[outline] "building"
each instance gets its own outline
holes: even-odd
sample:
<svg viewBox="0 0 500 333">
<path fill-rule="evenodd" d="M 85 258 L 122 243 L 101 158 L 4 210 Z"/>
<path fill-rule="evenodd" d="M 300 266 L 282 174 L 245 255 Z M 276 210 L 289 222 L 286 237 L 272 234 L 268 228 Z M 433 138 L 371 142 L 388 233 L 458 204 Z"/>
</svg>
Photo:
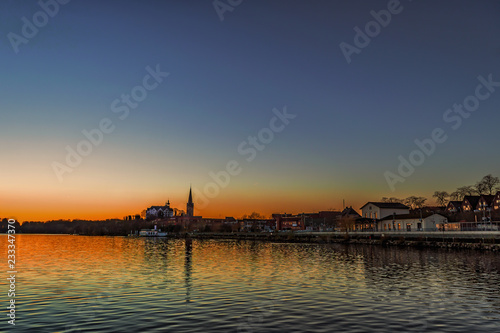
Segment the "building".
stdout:
<svg viewBox="0 0 500 333">
<path fill-rule="evenodd" d="M 446 208 L 446 212 L 449 213 L 456 213 L 461 212 L 462 206 L 462 201 L 450 201 L 447 206 Z"/>
<path fill-rule="evenodd" d="M 448 222 L 447 218 L 443 215 L 432 213 L 423 213 L 422 215 L 413 213 L 415 214 L 407 214 L 388 216 L 379 221 L 379 231 L 404 231 L 408 232 L 413 231 L 434 231 L 439 230 L 440 226 Z"/>
<path fill-rule="evenodd" d="M 298 215 L 302 216 L 306 230 L 313 231 L 334 231 L 337 224 L 337 218 L 342 212 L 330 210 L 332 211 L 320 211 L 316 213 L 303 213 Z"/>
<path fill-rule="evenodd" d="M 480 198 L 476 207 L 476 210 L 480 210 L 480 211 L 484 210 L 488 210 L 492 208 L 493 205 L 492 205 L 495 198 L 495 195 L 482 195 Z"/>
<path fill-rule="evenodd" d="M 347 207 L 336 217 L 339 218 L 359 218 L 362 216 L 352 208 L 352 206 L 349 207 Z"/>
<path fill-rule="evenodd" d="M 273 219 L 276 221 L 276 230 L 305 230 L 305 220 L 303 216 L 302 215 L 280 214 L 272 214 Z"/>
<path fill-rule="evenodd" d="M 189 217 L 193 217 L 194 215 L 194 204 L 192 199 L 192 195 L 191 186 L 190 188 L 189 195 L 186 210 L 186 215 Z"/>
<path fill-rule="evenodd" d="M 335 231 L 343 231 L 345 230 L 350 231 L 361 230 L 365 230 L 365 226 L 367 225 L 366 221 L 362 221 L 361 215 L 358 213 L 351 206 L 345 208 L 336 218 L 336 224 Z"/>
<path fill-rule="evenodd" d="M 240 222 L 241 224 L 241 231 L 245 231 L 271 232 L 276 229 L 276 221 L 273 219 L 244 219 Z"/>
<path fill-rule="evenodd" d="M 377 202 L 369 202 L 361 207 L 362 213 L 362 218 L 377 219 L 382 219 L 390 215 L 396 215 L 409 214 L 409 207 L 401 203 Z"/>
<path fill-rule="evenodd" d="M 500 210 L 500 191 L 498 191 L 495 196 L 493 200 L 493 201 L 492 205 L 494 210 Z"/>
<path fill-rule="evenodd" d="M 477 209 L 477 206 L 481 197 L 479 196 L 465 196 L 462 202 L 462 203 L 461 207 L 463 212 L 469 212 L 473 211 Z"/>
<path fill-rule="evenodd" d="M 175 214 L 172 208 L 170 208 L 170 203 L 168 200 L 167 203 L 163 206 L 152 206 L 146 209 L 146 219 L 167 218 L 171 217 Z"/>
</svg>

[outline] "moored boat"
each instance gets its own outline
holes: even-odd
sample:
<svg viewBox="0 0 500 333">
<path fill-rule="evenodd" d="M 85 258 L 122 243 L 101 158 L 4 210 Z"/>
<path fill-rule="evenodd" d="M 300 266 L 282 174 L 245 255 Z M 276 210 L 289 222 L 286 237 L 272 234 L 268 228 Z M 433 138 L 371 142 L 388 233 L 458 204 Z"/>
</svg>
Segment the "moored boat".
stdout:
<svg viewBox="0 0 500 333">
<path fill-rule="evenodd" d="M 167 232 L 162 232 L 161 230 L 153 229 L 141 229 L 139 233 L 139 236 L 144 237 L 165 237 L 167 236 Z"/>
</svg>

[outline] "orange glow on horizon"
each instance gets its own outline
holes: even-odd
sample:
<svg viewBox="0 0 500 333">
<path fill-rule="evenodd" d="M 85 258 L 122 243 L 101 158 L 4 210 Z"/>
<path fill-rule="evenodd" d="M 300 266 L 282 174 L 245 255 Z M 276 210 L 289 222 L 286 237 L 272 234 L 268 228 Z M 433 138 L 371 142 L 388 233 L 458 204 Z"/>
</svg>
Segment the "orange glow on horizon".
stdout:
<svg viewBox="0 0 500 333">
<path fill-rule="evenodd" d="M 38 184 L 31 186 L 28 191 L 18 185 L 17 187 L 9 186 L 6 191 L 0 194 L 0 218 L 14 218 L 21 221 L 75 220 L 73 219 L 94 220 L 121 219 L 126 216 L 139 214 L 148 207 L 155 205 L 163 205 L 169 200 L 172 208 L 185 211 L 189 190 L 184 184 L 173 186 L 171 191 L 154 188 L 149 189 L 137 187 L 130 189 L 124 184 L 112 185 L 105 183 L 96 189 L 98 181 L 86 183 L 81 181 L 76 188 L 74 184 L 65 184 L 57 188 Z M 234 182 L 228 188 L 223 188 L 212 198 L 193 187 L 194 215 L 210 218 L 224 218 L 228 216 L 238 218 L 256 212 L 268 217 L 273 213 L 310 213 L 329 210 L 342 210 L 343 198 L 346 206 L 351 206 L 359 212 L 360 207 L 368 201 L 379 201 L 382 196 L 397 196 L 403 198 L 407 195 L 426 195 L 417 193 L 400 193 L 393 195 L 375 190 L 368 190 L 360 187 L 331 189 L 329 183 L 323 186 L 317 185 L 289 184 L 282 186 L 268 186 L 261 184 L 243 184 Z M 429 204 L 432 200 L 432 196 L 427 194 Z"/>
</svg>

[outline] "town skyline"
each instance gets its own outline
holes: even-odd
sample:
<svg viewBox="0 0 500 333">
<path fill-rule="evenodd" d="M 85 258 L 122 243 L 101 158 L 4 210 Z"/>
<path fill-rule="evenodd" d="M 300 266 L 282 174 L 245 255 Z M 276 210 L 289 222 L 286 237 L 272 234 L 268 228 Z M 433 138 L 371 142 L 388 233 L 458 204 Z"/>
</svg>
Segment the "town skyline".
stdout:
<svg viewBox="0 0 500 333">
<path fill-rule="evenodd" d="M 362 205 L 356 206 L 343 199 L 341 207 L 318 208 L 306 209 L 272 210 L 269 212 L 256 209 L 246 211 L 242 213 L 230 214 L 223 210 L 212 213 L 207 208 L 210 204 L 210 199 L 203 198 L 201 210 L 198 206 L 200 202 L 197 197 L 201 192 L 195 190 L 193 195 L 193 189 L 190 185 L 188 195 L 184 202 L 178 201 L 171 201 L 169 196 L 164 202 L 159 201 L 151 205 L 151 202 L 147 205 L 152 207 L 165 205 L 172 209 L 175 215 L 185 214 L 188 216 L 201 216 L 211 218 L 218 218 L 233 217 L 238 219 L 255 214 L 269 219 L 274 214 L 281 214 L 288 213 L 295 214 L 328 211 L 335 211 L 340 212 L 347 208 L 352 208 L 358 213 L 362 210 Z M 455 188 L 455 191 L 434 191 L 432 195 L 426 196 L 413 195 L 405 197 L 400 197 L 390 196 L 378 198 L 371 197 L 361 203 L 364 205 L 368 202 L 380 202 L 403 203 L 411 208 L 415 205 L 423 207 L 426 206 L 437 206 L 444 207 L 452 201 L 462 201 L 464 197 L 469 196 L 495 195 L 500 189 L 500 179 L 489 173 L 471 185 L 467 185 L 461 184 Z M 44 219 L 31 219 L 27 218 L 23 219 L 13 216 L 9 216 L 19 221 L 32 221 L 67 220 L 97 220 L 120 219 L 124 216 L 129 216 L 144 215 L 146 211 L 145 205 L 135 212 L 129 211 L 121 215 L 107 216 L 99 215 L 93 218 L 83 217 L 56 217 Z"/>
</svg>

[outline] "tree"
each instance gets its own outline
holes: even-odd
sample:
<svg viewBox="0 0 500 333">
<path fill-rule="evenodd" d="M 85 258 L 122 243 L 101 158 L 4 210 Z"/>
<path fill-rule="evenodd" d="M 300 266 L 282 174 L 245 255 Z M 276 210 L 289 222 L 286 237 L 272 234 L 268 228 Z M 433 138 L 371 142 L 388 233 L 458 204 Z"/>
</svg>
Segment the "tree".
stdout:
<svg viewBox="0 0 500 333">
<path fill-rule="evenodd" d="M 487 190 L 486 186 L 482 181 L 478 181 L 474 186 L 475 191 L 477 195 L 482 195 L 486 194 Z"/>
<path fill-rule="evenodd" d="M 433 195 L 436 199 L 438 206 L 445 206 L 446 204 L 447 199 L 450 195 L 445 191 L 435 191 Z"/>
<path fill-rule="evenodd" d="M 460 201 L 464 198 L 463 197 L 458 191 L 455 191 L 450 194 L 450 200 L 456 201 Z"/>
<path fill-rule="evenodd" d="M 423 207 L 427 199 L 425 197 L 421 197 L 411 196 L 404 200 L 404 204 L 410 207 L 410 209 L 418 209 Z"/>
<path fill-rule="evenodd" d="M 349 230 L 353 230 L 355 229 L 355 225 L 356 219 L 352 216 L 347 215 L 341 217 L 338 224 L 338 229 L 339 227 L 340 231 L 344 231 L 348 234 Z"/>
<path fill-rule="evenodd" d="M 494 192 L 496 188 L 500 183 L 500 179 L 497 177 L 495 177 L 490 174 L 486 175 L 482 179 L 476 186 L 480 183 L 482 188 L 484 189 L 484 191 L 490 195 L 494 194 Z"/>
<path fill-rule="evenodd" d="M 455 200 L 463 200 L 464 196 L 471 196 L 476 194 L 477 192 L 474 186 L 468 185 L 470 186 L 464 186 L 457 188 L 457 190 L 451 194 L 457 199 Z"/>
<path fill-rule="evenodd" d="M 382 202 L 393 203 L 401 203 L 405 200 L 397 198 L 393 197 L 387 198 L 388 197 L 384 197 L 380 200 L 382 200 Z"/>
<path fill-rule="evenodd" d="M 254 211 L 250 215 L 246 215 L 246 214 L 241 217 L 241 219 L 263 219 L 267 218 L 263 215 L 259 213 Z"/>
</svg>

